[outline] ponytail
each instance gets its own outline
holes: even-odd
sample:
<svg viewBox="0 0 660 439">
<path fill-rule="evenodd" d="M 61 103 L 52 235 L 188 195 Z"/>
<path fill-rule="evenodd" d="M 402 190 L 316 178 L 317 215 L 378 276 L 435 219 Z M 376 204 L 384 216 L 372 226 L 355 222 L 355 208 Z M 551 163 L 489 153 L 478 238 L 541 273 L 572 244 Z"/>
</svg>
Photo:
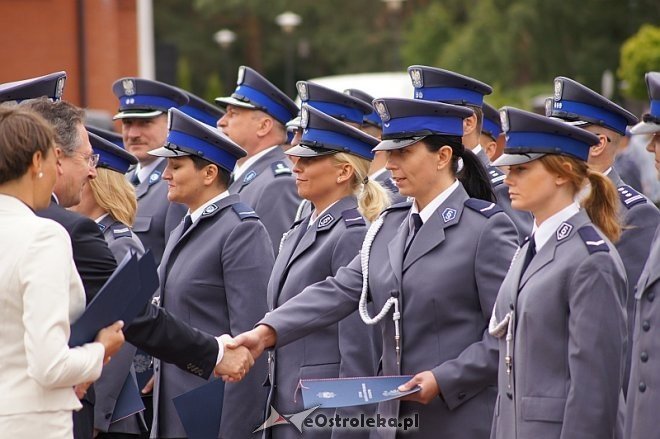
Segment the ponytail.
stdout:
<svg viewBox="0 0 660 439">
<path fill-rule="evenodd" d="M 589 216 L 599 229 L 607 236 L 610 241 L 615 242 L 619 240 L 621 232 L 621 226 L 618 219 L 618 211 L 619 205 L 617 191 L 613 184 L 608 178 L 601 174 L 587 169 L 587 177 L 592 189 L 589 194 L 582 204 Z"/>
<path fill-rule="evenodd" d="M 603 175 L 589 169 L 586 162 L 570 157 L 552 154 L 548 154 L 539 159 L 547 170 L 557 174 L 567 179 L 573 188 L 575 194 L 578 194 L 588 180 L 592 188 L 587 197 L 581 203 L 591 220 L 605 235 L 610 241 L 615 242 L 619 239 L 621 232 L 621 227 L 618 216 L 618 197 L 616 189 L 611 181 Z M 567 162 L 570 166 L 564 166 Z"/>
<path fill-rule="evenodd" d="M 456 177 L 462 184 L 470 197 L 492 202 L 496 201 L 488 175 L 483 165 L 479 159 L 472 151 L 468 150 L 462 145 L 460 137 L 433 135 L 425 137 L 424 141 L 428 150 L 433 152 L 437 151 L 443 146 L 451 146 L 453 153 L 451 167 L 452 171 Z M 459 159 L 462 159 L 463 165 L 459 172 Z"/>
<path fill-rule="evenodd" d="M 351 187 L 358 200 L 358 210 L 369 222 L 373 222 L 380 214 L 384 210 L 390 205 L 390 199 L 388 193 L 381 185 L 374 181 L 368 179 L 368 173 L 370 161 L 351 154 L 343 153 L 337 153 L 332 156 L 337 163 L 348 163 L 353 168 L 354 172 L 353 179 L 351 183 Z"/>
</svg>

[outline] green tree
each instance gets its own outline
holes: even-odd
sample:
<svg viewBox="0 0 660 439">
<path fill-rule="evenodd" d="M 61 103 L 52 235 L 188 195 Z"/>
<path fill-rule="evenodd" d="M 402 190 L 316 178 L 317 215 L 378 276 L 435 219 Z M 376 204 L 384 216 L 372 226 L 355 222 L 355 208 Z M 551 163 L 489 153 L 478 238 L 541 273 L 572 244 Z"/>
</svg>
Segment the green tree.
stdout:
<svg viewBox="0 0 660 439">
<path fill-rule="evenodd" d="M 621 55 L 618 76 L 625 82 L 626 86 L 624 92 L 627 96 L 638 99 L 647 99 L 647 90 L 644 78 L 645 73 L 651 71 L 660 71 L 660 27 L 645 25 L 641 27 L 637 33 L 625 41 L 621 48 Z"/>
</svg>

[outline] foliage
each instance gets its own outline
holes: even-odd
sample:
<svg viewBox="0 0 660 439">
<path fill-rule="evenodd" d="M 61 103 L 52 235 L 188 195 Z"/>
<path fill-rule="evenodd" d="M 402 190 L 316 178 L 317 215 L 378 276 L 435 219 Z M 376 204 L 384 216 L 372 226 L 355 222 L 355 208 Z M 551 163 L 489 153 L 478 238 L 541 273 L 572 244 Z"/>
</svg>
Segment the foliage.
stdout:
<svg viewBox="0 0 660 439">
<path fill-rule="evenodd" d="M 643 25 L 637 33 L 625 41 L 621 49 L 621 57 L 618 75 L 626 84 L 625 92 L 628 96 L 642 100 L 647 98 L 647 91 L 646 84 L 644 80 L 644 73 L 651 71 L 660 71 L 660 27 L 656 27 L 649 25 Z"/>
</svg>

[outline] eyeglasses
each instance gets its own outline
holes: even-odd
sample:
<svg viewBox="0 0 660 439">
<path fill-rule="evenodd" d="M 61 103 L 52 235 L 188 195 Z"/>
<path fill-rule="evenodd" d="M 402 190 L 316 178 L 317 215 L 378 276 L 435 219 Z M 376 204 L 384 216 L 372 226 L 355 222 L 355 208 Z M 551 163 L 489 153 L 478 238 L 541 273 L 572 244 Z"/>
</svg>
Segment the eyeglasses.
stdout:
<svg viewBox="0 0 660 439">
<path fill-rule="evenodd" d="M 100 155 L 96 153 L 93 153 L 88 155 L 78 152 L 77 153 L 85 160 L 86 160 L 90 168 L 94 168 L 98 165 L 100 157 Z"/>
</svg>

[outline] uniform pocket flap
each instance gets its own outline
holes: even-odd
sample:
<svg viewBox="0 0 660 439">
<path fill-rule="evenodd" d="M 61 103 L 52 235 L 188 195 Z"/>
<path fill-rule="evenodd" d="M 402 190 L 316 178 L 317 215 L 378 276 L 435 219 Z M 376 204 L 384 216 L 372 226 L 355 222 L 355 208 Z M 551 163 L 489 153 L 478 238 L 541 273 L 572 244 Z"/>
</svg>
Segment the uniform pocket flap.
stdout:
<svg viewBox="0 0 660 439">
<path fill-rule="evenodd" d="M 566 398 L 540 397 L 522 397 L 522 416 L 525 421 L 563 422 Z"/>
<path fill-rule="evenodd" d="M 149 231 L 151 222 L 151 217 L 139 216 L 135 218 L 135 219 L 133 227 L 133 231 L 138 233 L 141 232 L 145 232 Z"/>
<path fill-rule="evenodd" d="M 302 366 L 300 369 L 300 379 L 314 379 L 333 378 L 337 378 L 339 375 L 339 363 L 325 363 L 327 364 L 310 365 Z"/>
</svg>

